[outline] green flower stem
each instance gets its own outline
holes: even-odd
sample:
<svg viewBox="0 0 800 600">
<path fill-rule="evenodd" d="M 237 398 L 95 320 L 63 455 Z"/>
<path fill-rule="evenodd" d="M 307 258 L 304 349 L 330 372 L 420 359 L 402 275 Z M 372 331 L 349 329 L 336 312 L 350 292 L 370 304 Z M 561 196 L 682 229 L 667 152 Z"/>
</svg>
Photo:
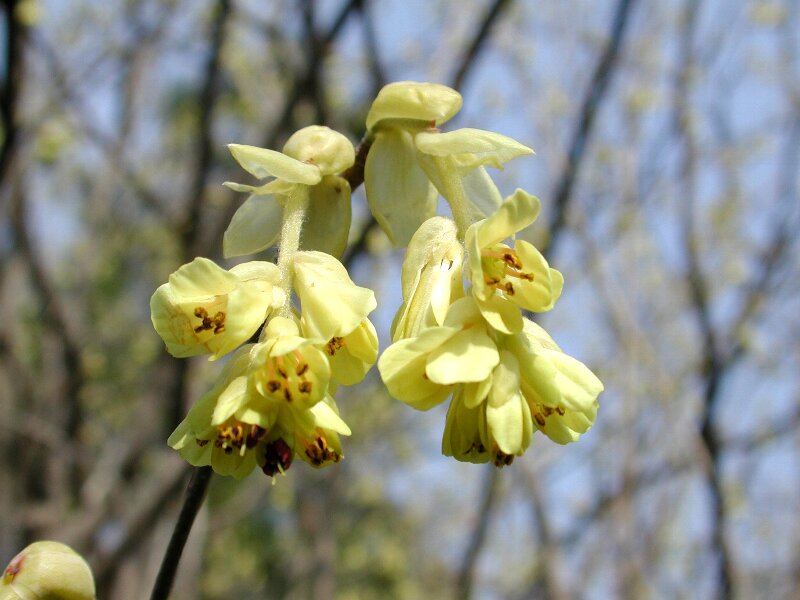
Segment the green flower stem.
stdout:
<svg viewBox="0 0 800 600">
<path fill-rule="evenodd" d="M 451 209 L 452 215 L 457 227 L 457 237 L 463 243 L 467 229 L 473 224 L 469 203 L 466 196 L 461 179 L 457 174 L 457 168 L 446 158 L 436 156 L 435 161 L 441 173 L 448 173 L 447 177 L 443 178 L 443 183 L 446 188 L 444 195 Z"/>
<path fill-rule="evenodd" d="M 291 296 L 293 281 L 292 263 L 300 245 L 300 238 L 302 227 L 309 201 L 308 187 L 297 185 L 294 193 L 288 196 L 284 209 L 277 264 L 280 272 L 282 289 L 285 293 L 286 300 L 278 314 L 287 318 L 291 317 Z"/>
</svg>

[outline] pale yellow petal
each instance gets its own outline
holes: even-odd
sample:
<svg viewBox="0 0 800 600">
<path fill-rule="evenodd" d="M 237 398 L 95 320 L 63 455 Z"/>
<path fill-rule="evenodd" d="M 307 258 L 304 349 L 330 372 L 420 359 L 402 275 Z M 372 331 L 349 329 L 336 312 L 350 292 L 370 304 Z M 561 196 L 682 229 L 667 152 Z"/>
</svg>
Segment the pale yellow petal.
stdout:
<svg viewBox="0 0 800 600">
<path fill-rule="evenodd" d="M 263 178 L 271 176 L 288 182 L 309 185 L 314 185 L 321 180 L 322 174 L 317 166 L 305 163 L 277 151 L 245 145 L 229 144 L 228 148 L 235 159 L 244 169 L 256 177 Z"/>
<path fill-rule="evenodd" d="M 439 125 L 445 122 L 458 112 L 462 103 L 461 95 L 451 88 L 440 84 L 403 81 L 388 84 L 381 89 L 370 108 L 366 122 L 367 129 L 371 131 L 382 121 L 404 120 L 415 121 L 421 121 L 430 126 Z"/>
<path fill-rule="evenodd" d="M 400 246 L 406 246 L 421 223 L 435 214 L 437 193 L 417 163 L 414 145 L 410 133 L 397 129 L 388 129 L 377 134 L 368 154 L 365 167 L 365 186 L 367 198 L 372 213 L 393 244 Z"/>
<path fill-rule="evenodd" d="M 251 195 L 236 211 L 223 236 L 223 254 L 226 258 L 254 254 L 272 246 L 277 242 L 280 235 L 283 207 L 277 202 L 273 196 L 265 196 Z"/>
</svg>

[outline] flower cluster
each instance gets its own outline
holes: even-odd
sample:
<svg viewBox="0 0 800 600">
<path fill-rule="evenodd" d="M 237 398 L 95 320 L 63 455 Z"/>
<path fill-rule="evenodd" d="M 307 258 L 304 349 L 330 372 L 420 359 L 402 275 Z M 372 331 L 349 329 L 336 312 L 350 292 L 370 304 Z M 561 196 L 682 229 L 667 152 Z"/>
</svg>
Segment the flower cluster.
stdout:
<svg viewBox="0 0 800 600">
<path fill-rule="evenodd" d="M 210 361 L 228 355 L 216 383 L 192 408 L 167 442 L 194 466 L 211 465 L 216 472 L 241 479 L 257 466 L 268 476 L 285 472 L 296 456 L 316 467 L 338 462 L 343 455 L 339 436 L 351 434 L 333 399 L 336 386 L 359 383 L 378 357 L 377 333 L 367 317 L 377 306 L 372 290 L 355 285 L 338 259 L 318 249 L 341 253 L 349 226 L 349 184 L 335 174 L 353 163 L 355 150 L 345 137 L 324 127 L 310 127 L 298 132 L 288 140 L 283 153 L 245 146 L 231 146 L 232 154 L 245 169 L 258 176 L 275 178 L 261 187 L 227 184 L 253 194 L 237 211 L 224 237 L 225 255 L 251 254 L 281 241 L 278 265 L 261 261 L 244 262 L 226 271 L 208 259 L 198 258 L 180 268 L 151 296 L 151 321 L 171 354 L 179 358 L 210 353 Z M 335 239 L 323 232 L 330 226 L 336 227 Z M 299 309 L 292 306 L 293 295 L 299 302 Z"/>
<path fill-rule="evenodd" d="M 278 244 L 278 262 L 250 261 L 226 270 L 201 257 L 179 268 L 151 297 L 152 323 L 174 357 L 209 354 L 211 360 L 227 357 L 217 382 L 195 405 L 167 442 L 193 465 L 211 465 L 217 472 L 242 478 L 257 466 L 269 476 L 285 471 L 296 456 L 317 467 L 341 460 L 341 436 L 351 434 L 333 399 L 337 386 L 360 383 L 378 357 L 377 333 L 367 317 L 377 306 L 373 292 L 354 284 L 339 259 L 347 245 L 351 216 L 351 187 L 362 180 L 352 170 L 362 169 L 368 203 L 377 222 L 396 246 L 408 246 L 402 270 L 402 302 L 391 327 L 392 344 L 377 363 L 389 394 L 417 409 L 426 410 L 451 398 L 442 445 L 444 454 L 463 461 L 508 465 L 528 448 L 536 429 L 559 444 L 575 441 L 593 425 L 602 384 L 584 364 L 562 352 L 549 335 L 525 314 L 552 310 L 562 291 L 563 277 L 533 245 L 514 236 L 536 220 L 540 200 L 520 189 L 503 199 L 487 170 L 534 151 L 507 136 L 476 129 L 439 130 L 461 108 L 461 96 L 450 88 L 432 83 L 398 82 L 383 87 L 369 110 L 358 163 L 353 145 L 342 135 L 322 126 L 305 127 L 289 138 L 282 151 L 230 144 L 231 155 L 250 175 L 266 180 L 254 185 L 225 182 L 230 189 L 251 194 L 235 213 L 222 241 L 226 258 L 254 254 Z M 435 215 L 439 195 L 449 204 L 453 218 Z"/>
<path fill-rule="evenodd" d="M 378 196 L 369 200 L 375 212 L 389 204 L 388 196 L 401 190 L 386 174 L 392 164 L 407 171 L 403 181 L 416 181 L 419 199 L 433 186 L 450 205 L 454 220 L 427 214 L 430 206 L 420 201 L 413 215 L 386 209 L 377 219 L 399 239 L 411 232 L 402 274 L 403 302 L 393 322 L 392 343 L 377 364 L 390 395 L 420 410 L 427 410 L 451 398 L 442 445 L 443 453 L 462 461 L 508 465 L 528 448 L 536 429 L 560 444 L 576 441 L 594 422 L 602 382 L 581 362 L 565 354 L 542 328 L 524 316 L 522 311 L 543 312 L 552 309 L 562 292 L 563 277 L 531 243 L 513 237 L 536 220 L 541 206 L 537 198 L 519 189 L 503 201 L 483 166 L 501 167 L 506 161 L 533 151 L 513 140 L 485 130 L 463 129 L 442 134 L 434 125 L 455 115 L 461 100 L 453 90 L 429 84 L 398 83 L 385 87 L 373 106 L 367 124 L 375 134 L 380 150 L 374 160 L 371 151 L 365 174 L 367 190 L 378 189 Z"/>
</svg>

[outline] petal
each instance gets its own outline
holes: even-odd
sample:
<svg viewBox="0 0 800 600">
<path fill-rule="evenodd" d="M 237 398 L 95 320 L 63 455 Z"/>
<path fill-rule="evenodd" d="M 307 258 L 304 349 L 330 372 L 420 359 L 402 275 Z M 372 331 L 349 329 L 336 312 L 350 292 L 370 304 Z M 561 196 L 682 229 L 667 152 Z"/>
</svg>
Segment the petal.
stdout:
<svg viewBox="0 0 800 600">
<path fill-rule="evenodd" d="M 492 377 L 488 377 L 479 382 L 464 384 L 463 400 L 466 407 L 471 409 L 479 406 L 483 401 L 487 400 L 488 395 L 492 385 Z"/>
<path fill-rule="evenodd" d="M 229 144 L 228 147 L 235 160 L 247 171 L 256 177 L 263 178 L 272 176 L 288 182 L 309 185 L 313 185 L 319 182 L 322 176 L 318 167 L 314 165 L 305 163 L 277 151 L 245 145 Z"/>
<path fill-rule="evenodd" d="M 265 261 L 249 261 L 235 266 L 230 269 L 230 273 L 235 274 L 241 281 L 258 281 L 267 282 L 277 286 L 280 282 L 280 275 L 278 267 L 273 263 Z"/>
<path fill-rule="evenodd" d="M 473 221 L 476 221 L 494 213 L 498 210 L 503 201 L 499 191 L 483 166 L 474 169 L 470 169 L 465 173 L 462 174 L 462 183 L 465 193 L 473 208 Z"/>
<path fill-rule="evenodd" d="M 423 222 L 414 233 L 408 245 L 402 268 L 402 288 L 404 300 L 411 296 L 413 282 L 417 279 L 418 274 L 426 265 L 446 259 L 452 260 L 461 254 L 457 236 L 457 228 L 452 219 L 439 216 L 435 216 Z"/>
<path fill-rule="evenodd" d="M 256 253 L 269 247 L 276 243 L 280 234 L 283 209 L 273 196 L 263 196 L 251 195 L 237 210 L 223 236 L 223 254 L 226 258 Z"/>
<path fill-rule="evenodd" d="M 351 191 L 349 183 L 340 177 L 334 176 L 327 176 L 317 185 L 310 187 L 309 192 L 310 196 L 308 209 L 301 233 L 301 248 L 305 250 L 317 250 L 331 255 L 338 258 L 343 254 L 347 245 L 351 221 Z"/>
<path fill-rule="evenodd" d="M 394 245 L 406 246 L 421 223 L 435 214 L 437 193 L 416 161 L 416 151 L 409 133 L 395 128 L 377 133 L 367 158 L 365 168 L 365 189 L 370 208 L 376 219 Z"/>
<path fill-rule="evenodd" d="M 554 366 L 557 371 L 556 383 L 561 395 L 561 405 L 569 411 L 581 412 L 590 408 L 604 388 L 603 384 L 590 369 L 580 361 L 562 352 L 543 350 L 546 356 Z"/>
<path fill-rule="evenodd" d="M 552 309 L 561 292 L 563 285 L 563 278 L 559 272 L 550 268 L 544 256 L 531 244 L 523 240 L 516 240 L 514 249 L 523 267 L 524 272 L 533 276 L 533 281 L 521 280 L 515 280 L 513 284 L 515 292 L 513 296 L 508 296 L 514 303 L 523 308 L 531 311 L 542 312 Z"/>
<path fill-rule="evenodd" d="M 530 343 L 532 348 L 537 351 L 543 348 L 560 351 L 560 348 L 549 334 L 540 325 L 529 319 L 525 319 L 524 324 L 523 331 L 528 343 Z"/>
<path fill-rule="evenodd" d="M 445 133 L 431 132 L 420 132 L 415 138 L 417 149 L 426 154 L 434 156 L 456 156 L 460 167 L 474 167 L 485 165 L 501 168 L 504 163 L 518 156 L 533 154 L 533 150 L 511 138 L 489 131 L 468 128 L 464 128 Z"/>
<path fill-rule="evenodd" d="M 461 106 L 462 100 L 460 94 L 451 88 L 440 84 L 405 81 L 389 83 L 381 89 L 371 106 L 366 121 L 367 130 L 372 131 L 379 122 L 386 120 L 399 120 L 422 121 L 427 125 L 444 123 L 457 113 Z"/>
<path fill-rule="evenodd" d="M 475 463 L 486 463 L 489 459 L 489 455 L 481 440 L 480 432 L 481 426 L 481 421 L 485 421 L 485 411 L 481 409 L 468 409 L 462 401 L 462 396 L 459 389 L 455 394 L 448 410 L 447 419 L 442 444 L 442 453 L 446 456 L 452 456 L 460 461 Z"/>
<path fill-rule="evenodd" d="M 488 377 L 500 359 L 495 342 L 479 327 L 472 327 L 457 333 L 445 343 L 431 352 L 425 372 L 431 381 L 444 385 L 465 382 L 478 382 Z"/>
<path fill-rule="evenodd" d="M 416 338 L 410 338 L 394 343 L 385 350 L 378 362 L 378 368 L 382 378 L 390 394 L 397 399 L 404 402 L 417 409 L 426 410 L 442 402 L 450 395 L 452 388 L 438 384 L 430 380 L 426 374 L 427 355 L 456 333 L 456 330 L 445 327 L 437 327 L 426 330 Z"/>
<path fill-rule="evenodd" d="M 523 329 L 523 319 L 518 307 L 515 303 L 503 296 L 494 293 L 485 300 L 477 299 L 477 303 L 483 317 L 494 330 L 507 334 L 517 333 Z"/>
<path fill-rule="evenodd" d="M 226 294 L 232 290 L 238 283 L 238 278 L 206 258 L 198 257 L 189 263 L 182 266 L 169 276 L 169 285 L 174 294 L 180 301 Z"/>
<path fill-rule="evenodd" d="M 535 197 L 518 188 L 514 193 L 505 199 L 499 210 L 483 221 L 476 224 L 476 234 L 477 243 L 480 248 L 485 248 L 511 236 L 534 222 L 540 212 L 540 201 Z"/>
<path fill-rule="evenodd" d="M 233 379 L 219 396 L 211 418 L 212 425 L 220 425 L 233 415 L 245 405 L 248 399 L 248 378 L 244 375 Z"/>
<path fill-rule="evenodd" d="M 229 294 L 224 326 L 224 338 L 220 337 L 221 343 L 214 351 L 212 359 L 221 357 L 249 339 L 264 322 L 272 307 L 273 296 L 271 289 L 265 291 L 259 281 L 247 281 L 242 283 Z"/>
<path fill-rule="evenodd" d="M 344 338 L 345 347 L 336 351 L 329 359 L 332 375 L 340 383 L 344 385 L 353 385 L 361 381 L 377 359 L 378 347 L 378 340 L 374 327 L 368 319 L 364 319 L 359 327 L 350 334 Z"/>
<path fill-rule="evenodd" d="M 334 337 L 343 337 L 352 332 L 377 305 L 373 291 L 354 284 L 343 265 L 333 257 L 320 252 L 304 251 L 296 254 L 293 265 L 295 275 L 294 286 L 301 303 L 304 331 L 307 336 L 320 338 L 327 341 Z"/>
<path fill-rule="evenodd" d="M 413 236 L 407 250 L 402 272 L 402 282 L 404 303 L 398 311 L 392 330 L 394 341 L 418 334 L 425 327 L 441 325 L 452 302 L 463 296 L 463 288 L 461 272 L 463 249 L 456 236 L 456 227 L 452 220 L 441 217 L 434 217 L 424 222 Z"/>
<path fill-rule="evenodd" d="M 487 426 L 491 437 L 503 453 L 511 455 L 520 454 L 526 449 L 523 443 L 525 437 L 525 414 L 523 410 L 524 400 L 518 390 L 501 404 L 489 404 L 486 409 Z M 527 418 L 530 419 L 530 413 Z"/>
<path fill-rule="evenodd" d="M 351 431 L 349 427 L 341 418 L 335 410 L 324 401 L 320 401 L 309 409 L 315 418 L 315 425 L 335 432 L 342 435 L 351 435 Z"/>
</svg>

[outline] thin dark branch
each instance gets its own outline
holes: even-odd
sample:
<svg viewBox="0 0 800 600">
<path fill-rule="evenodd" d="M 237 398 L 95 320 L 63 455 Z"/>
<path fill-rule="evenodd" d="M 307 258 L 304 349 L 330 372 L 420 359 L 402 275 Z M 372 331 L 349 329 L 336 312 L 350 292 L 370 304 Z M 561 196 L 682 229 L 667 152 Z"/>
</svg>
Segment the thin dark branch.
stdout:
<svg viewBox="0 0 800 600">
<path fill-rule="evenodd" d="M 203 502 L 212 474 L 212 468 L 207 466 L 196 468 L 188 485 L 184 502 L 157 576 L 151 595 L 151 600 L 167 600 L 173 585 L 179 562 L 185 545 L 197 514 Z"/>
<path fill-rule="evenodd" d="M 280 139 L 291 126 L 291 117 L 295 107 L 304 97 L 309 87 L 309 82 L 314 76 L 314 62 L 321 62 L 330 45 L 335 41 L 350 15 L 359 9 L 363 0 L 349 0 L 343 7 L 326 34 L 320 37 L 318 47 L 318 54 L 306 67 L 305 72 L 296 77 L 292 86 L 287 95 L 287 100 L 280 116 L 275 122 L 272 130 L 265 138 L 264 148 L 273 148 L 277 146 Z"/>
<path fill-rule="evenodd" d="M 188 209 L 185 215 L 181 229 L 181 239 L 184 252 L 184 262 L 191 260 L 198 251 L 197 244 L 201 213 L 205 200 L 205 189 L 208 173 L 212 165 L 213 153 L 212 127 L 213 113 L 219 91 L 219 83 L 221 67 L 221 51 L 225 41 L 226 25 L 231 12 L 230 0 L 218 0 L 210 38 L 210 48 L 205 70 L 203 85 L 198 101 L 199 107 L 199 114 L 196 145 L 197 149 L 193 179 L 188 191 Z"/>
<path fill-rule="evenodd" d="M 21 185 L 16 185 L 12 195 L 11 214 L 11 222 L 15 243 L 19 254 L 27 264 L 32 285 L 41 302 L 45 327 L 58 339 L 63 367 L 63 385 L 62 396 L 66 409 L 66 415 L 63 427 L 66 439 L 73 444 L 78 440 L 83 417 L 80 392 L 85 382 L 79 343 L 72 334 L 57 293 L 52 284 L 32 241 L 28 223 L 27 202 Z M 79 497 L 82 475 L 78 457 L 76 453 L 68 469 L 69 492 L 73 502 Z"/>
<path fill-rule="evenodd" d="M 43 58 L 49 70 L 52 86 L 60 96 L 59 108 L 70 107 L 71 113 L 86 139 L 97 145 L 103 156 L 107 157 L 109 165 L 122 180 L 126 187 L 130 189 L 141 199 L 144 206 L 159 216 L 164 216 L 170 203 L 148 187 L 141 175 L 132 169 L 122 150 L 119 143 L 96 126 L 92 117 L 86 114 L 84 104 L 76 91 L 81 86 L 80 82 L 70 81 L 57 53 L 45 37 L 34 30 L 30 38 L 29 47 Z"/>
<path fill-rule="evenodd" d="M 466 49 L 458 66 L 453 77 L 451 87 L 461 90 L 468 74 L 472 73 L 473 65 L 488 39 L 493 26 L 503 13 L 508 9 L 512 2 L 509 0 L 495 0 L 489 8 L 480 23 L 470 45 Z"/>
<path fill-rule="evenodd" d="M 175 468 L 171 468 L 156 486 L 148 491 L 140 505 L 134 507 L 124 519 L 121 528 L 124 532 L 124 537 L 114 548 L 110 553 L 104 555 L 94 563 L 94 571 L 99 598 L 110 597 L 111 589 L 118 570 L 123 563 L 153 532 L 152 524 L 158 521 L 165 509 L 179 492 L 189 470 L 186 464 L 182 462 Z"/>
<path fill-rule="evenodd" d="M 14 15 L 17 0 L 4 0 L 6 33 L 4 53 L 6 61 L 4 71 L 6 75 L 0 95 L 0 129 L 2 136 L 0 143 L 0 185 L 5 183 L 18 136 L 18 125 L 16 115 L 21 82 L 23 78 L 24 62 L 23 49 L 25 33 L 25 28 Z"/>
<path fill-rule="evenodd" d="M 454 599 L 465 600 L 470 598 L 475 576 L 475 570 L 480 552 L 485 542 L 492 511 L 497 496 L 499 480 L 499 469 L 490 464 L 488 464 L 483 489 L 483 495 L 480 507 L 462 559 L 461 565 L 458 571 L 455 588 Z"/>
<path fill-rule="evenodd" d="M 381 63 L 378 40 L 373 17 L 370 8 L 371 4 L 365 0 L 361 7 L 362 27 L 366 51 L 370 77 L 372 84 L 372 97 L 376 96 L 381 88 L 386 84 L 387 80 L 384 69 Z"/>
<path fill-rule="evenodd" d="M 700 264 L 697 242 L 696 226 L 694 217 L 698 154 L 688 103 L 691 91 L 691 74 L 696 66 L 693 48 L 700 4 L 697 0 L 687 0 L 682 17 L 680 36 L 679 68 L 674 88 L 675 125 L 678 137 L 683 147 L 679 176 L 682 183 L 681 233 L 686 259 L 686 273 L 690 302 L 696 318 L 702 342 L 703 411 L 700 426 L 700 438 L 708 460 L 707 475 L 711 499 L 712 529 L 711 538 L 713 551 L 717 554 L 717 598 L 731 598 L 733 581 L 733 567 L 731 553 L 725 538 L 725 528 L 727 513 L 720 470 L 721 458 L 721 447 L 714 420 L 715 410 L 718 403 L 720 386 L 730 364 L 725 364 L 720 354 L 716 333 L 711 318 L 707 283 Z"/>
<path fill-rule="evenodd" d="M 577 124 L 571 138 L 565 164 L 554 191 L 553 211 L 549 225 L 550 238 L 541 249 L 543 253 L 555 246 L 556 239 L 562 232 L 575 183 L 593 130 L 594 122 L 615 70 L 631 13 L 636 0 L 619 0 L 615 12 L 609 37 L 597 63 L 591 80 L 585 93 L 577 119 Z"/>
</svg>

